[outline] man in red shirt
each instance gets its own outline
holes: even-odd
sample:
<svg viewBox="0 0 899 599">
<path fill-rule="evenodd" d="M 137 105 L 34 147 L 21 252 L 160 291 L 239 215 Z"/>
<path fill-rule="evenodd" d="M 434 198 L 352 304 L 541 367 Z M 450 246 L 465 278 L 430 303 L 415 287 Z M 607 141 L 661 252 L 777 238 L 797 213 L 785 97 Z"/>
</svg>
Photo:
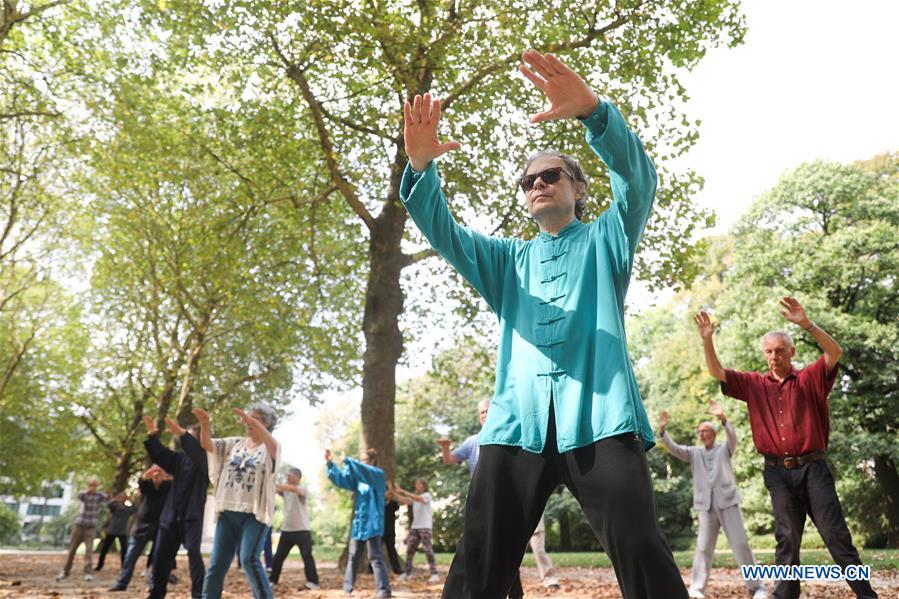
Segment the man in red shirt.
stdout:
<svg viewBox="0 0 899 599">
<path fill-rule="evenodd" d="M 761 342 L 769 371 L 763 374 L 724 369 L 719 362 L 713 343 L 714 327 L 707 313 L 701 312 L 694 318 L 703 342 L 705 358 L 710 373 L 719 380 L 724 394 L 746 402 L 755 447 L 765 458 L 764 481 L 771 497 L 775 517 L 776 565 L 799 565 L 801 542 L 806 515 L 810 515 L 835 562 L 843 568 L 852 564 L 861 565 L 861 560 L 853 544 L 835 488 L 834 480 L 825 460 L 829 434 L 828 395 L 835 381 L 842 350 L 834 339 L 809 319 L 800 303 L 794 298 L 784 297 L 781 301 L 783 317 L 813 335 L 824 355 L 800 371 L 791 364 L 795 351 L 791 336 L 784 332 L 768 332 Z M 780 599 L 799 598 L 800 586 L 798 580 L 779 580 L 773 597 Z M 868 581 L 847 581 L 858 597 L 873 598 L 878 597 Z"/>
</svg>

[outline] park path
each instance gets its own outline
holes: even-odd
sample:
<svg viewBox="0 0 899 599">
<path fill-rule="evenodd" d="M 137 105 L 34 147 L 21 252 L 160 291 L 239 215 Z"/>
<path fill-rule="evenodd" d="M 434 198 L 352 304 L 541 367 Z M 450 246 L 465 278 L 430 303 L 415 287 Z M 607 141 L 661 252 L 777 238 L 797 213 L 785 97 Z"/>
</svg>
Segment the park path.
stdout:
<svg viewBox="0 0 899 599">
<path fill-rule="evenodd" d="M 145 579 L 136 576 L 127 592 L 111 593 L 106 590 L 114 584 L 118 569 L 117 559 L 108 560 L 105 570 L 95 574 L 92 582 L 84 582 L 80 569 L 80 554 L 76 561 L 72 576 L 60 582 L 53 580 L 65 559 L 64 555 L 53 553 L 1 552 L 0 557 L 0 599 L 30 599 L 51 597 L 62 599 L 145 599 Z M 558 568 L 563 587 L 557 591 L 547 591 L 541 586 L 536 568 L 522 568 L 522 576 L 526 598 L 531 599 L 600 599 L 620 597 L 612 568 Z M 320 562 L 319 569 L 323 590 L 317 591 L 299 590 L 305 581 L 300 560 L 289 560 L 285 565 L 280 584 L 275 589 L 275 598 L 322 599 L 336 599 L 344 597 L 341 588 L 342 577 L 334 562 Z M 747 594 L 736 569 L 719 569 L 715 568 L 705 595 L 709 599 L 745 599 Z M 409 583 L 392 580 L 394 595 L 397 599 L 439 599 L 442 583 L 428 584 L 425 572 L 420 569 Z M 851 599 L 855 596 L 844 583 L 816 583 L 805 585 L 805 599 Z M 882 599 L 899 599 L 899 570 L 874 571 L 874 586 Z M 242 573 L 232 567 L 226 579 L 224 599 L 248 599 L 252 598 Z M 189 586 L 186 580 L 186 558 L 179 557 L 181 581 L 169 587 L 168 597 L 172 599 L 190 599 Z M 369 574 L 361 577 L 353 596 L 366 599 L 373 596 L 373 580 Z M 690 569 L 684 569 L 681 574 L 689 581 Z M 446 567 L 439 567 L 440 575 L 446 575 Z"/>
</svg>

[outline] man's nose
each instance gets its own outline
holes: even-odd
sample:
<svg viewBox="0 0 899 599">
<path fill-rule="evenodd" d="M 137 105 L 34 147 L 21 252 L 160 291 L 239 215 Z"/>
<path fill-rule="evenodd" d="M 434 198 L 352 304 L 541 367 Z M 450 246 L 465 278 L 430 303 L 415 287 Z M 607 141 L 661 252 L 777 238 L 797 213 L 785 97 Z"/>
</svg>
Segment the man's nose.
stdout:
<svg viewBox="0 0 899 599">
<path fill-rule="evenodd" d="M 542 179 L 539 175 L 535 180 L 534 187 L 535 188 L 537 188 L 542 189 L 547 187 L 547 185 Z"/>
</svg>

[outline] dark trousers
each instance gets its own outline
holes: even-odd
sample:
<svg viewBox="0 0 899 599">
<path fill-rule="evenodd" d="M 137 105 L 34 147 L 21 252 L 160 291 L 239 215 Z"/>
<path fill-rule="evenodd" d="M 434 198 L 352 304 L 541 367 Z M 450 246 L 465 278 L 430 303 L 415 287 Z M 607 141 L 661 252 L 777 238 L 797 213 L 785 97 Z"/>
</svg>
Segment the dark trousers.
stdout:
<svg viewBox="0 0 899 599">
<path fill-rule="evenodd" d="M 134 572 L 134 570 L 150 539 L 145 535 L 131 535 L 126 557 L 116 582 L 116 586 L 124 589 L 128 587 Z"/>
<path fill-rule="evenodd" d="M 403 566 L 395 546 L 396 541 L 395 536 L 395 532 L 388 537 L 386 533 L 383 539 L 386 549 L 386 553 L 388 564 L 394 574 L 399 574 L 403 573 Z"/>
<path fill-rule="evenodd" d="M 777 565 L 799 565 L 801 542 L 807 514 L 817 528 L 835 563 L 845 569 L 847 565 L 862 563 L 855 547 L 836 493 L 834 480 L 826 461 L 817 461 L 792 469 L 779 466 L 764 466 L 764 481 L 771 497 L 775 519 L 775 535 L 777 543 L 775 558 Z M 797 599 L 800 594 L 800 581 L 778 581 L 775 587 L 774 597 L 778 599 Z M 873 598 L 878 597 L 868 581 L 846 581 L 858 597 Z"/>
<path fill-rule="evenodd" d="M 120 566 L 124 564 L 125 556 L 127 548 L 128 538 L 126 535 L 112 535 L 106 534 L 100 542 L 98 552 L 99 552 L 98 561 L 94 571 L 99 571 L 103 568 L 106 556 L 109 551 L 112 547 L 114 542 L 118 540 L 120 556 Z"/>
<path fill-rule="evenodd" d="M 464 531 L 443 590 L 443 599 L 500 599 L 507 596 L 526 549 L 530 537 L 537 525 L 550 494 L 563 481 L 580 504 L 588 522 L 612 561 L 622 595 L 626 599 L 651 598 L 686 599 L 687 591 L 671 551 L 659 527 L 651 480 L 642 440 L 632 433 L 606 438 L 587 446 L 560 454 L 557 450 L 554 417 L 551 410 L 546 447 L 540 455 L 513 446 L 485 445 L 480 448 L 479 460 L 471 482 L 465 508 Z"/>
<path fill-rule="evenodd" d="M 520 574 L 520 570 L 516 570 L 508 595 L 508 599 L 523 599 L 524 597 L 523 587 L 521 581 Z"/>
<path fill-rule="evenodd" d="M 319 580 L 315 562 L 312 553 L 313 542 L 310 531 L 282 531 L 273 560 L 270 578 L 271 583 L 277 583 L 285 560 L 294 546 L 298 547 L 304 563 L 304 570 L 307 581 L 319 585 Z"/>
<path fill-rule="evenodd" d="M 196 599 L 201 598 L 206 571 L 200 548 L 200 543 L 202 532 L 202 521 L 177 521 L 164 528 L 160 528 L 154 544 L 154 554 L 148 599 L 161 599 L 165 597 L 170 574 L 175 564 L 175 555 L 182 544 L 187 548 L 189 569 L 191 580 L 191 598 Z"/>
</svg>

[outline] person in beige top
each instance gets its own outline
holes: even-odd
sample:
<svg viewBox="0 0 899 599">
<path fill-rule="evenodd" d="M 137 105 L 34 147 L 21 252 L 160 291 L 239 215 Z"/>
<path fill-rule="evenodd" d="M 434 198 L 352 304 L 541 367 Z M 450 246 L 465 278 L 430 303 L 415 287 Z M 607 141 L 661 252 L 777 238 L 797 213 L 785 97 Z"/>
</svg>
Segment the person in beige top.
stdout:
<svg viewBox="0 0 899 599">
<path fill-rule="evenodd" d="M 290 468 L 287 473 L 287 484 L 276 484 L 276 491 L 283 497 L 283 518 L 278 546 L 273 559 L 271 575 L 269 579 L 272 585 L 278 584 L 283 564 L 294 545 L 298 547 L 304 563 L 304 569 L 307 581 L 304 587 L 309 590 L 319 590 L 319 579 L 312 551 L 313 544 L 307 502 L 308 495 L 306 487 L 300 484 L 302 477 L 302 471 L 297 468 Z"/>
<path fill-rule="evenodd" d="M 280 462 L 280 445 L 271 434 L 277 422 L 274 412 L 265 404 L 254 404 L 245 411 L 238 409 L 234 410 L 245 426 L 246 436 L 212 439 L 209 416 L 201 410 L 193 410 L 201 426 L 200 443 L 210 456 L 210 479 L 214 486 L 215 511 L 218 517 L 212 552 L 203 587 L 202 599 L 221 599 L 225 575 L 233 558 L 236 546 L 240 546 L 240 560 L 255 599 L 273 599 L 272 590 L 260 559 L 263 543 L 273 520 L 276 477 Z"/>
<path fill-rule="evenodd" d="M 716 444 L 717 431 L 714 422 L 702 422 L 697 429 L 702 446 L 683 446 L 674 442 L 665 430 L 669 421 L 668 412 L 660 412 L 659 429 L 661 440 L 673 457 L 691 464 L 693 483 L 693 509 L 698 513 L 699 527 L 693 563 L 692 580 L 688 593 L 691 598 L 702 599 L 712 563 L 719 530 L 723 528 L 736 560 L 740 565 L 756 565 L 755 559 L 747 539 L 740 506 L 741 498 L 732 469 L 731 458 L 737 447 L 737 435 L 720 405 L 714 399 L 710 404 L 710 412 L 720 420 L 727 438 L 726 444 Z M 764 599 L 768 596 L 764 586 L 760 581 L 745 581 L 753 599 Z"/>
</svg>

